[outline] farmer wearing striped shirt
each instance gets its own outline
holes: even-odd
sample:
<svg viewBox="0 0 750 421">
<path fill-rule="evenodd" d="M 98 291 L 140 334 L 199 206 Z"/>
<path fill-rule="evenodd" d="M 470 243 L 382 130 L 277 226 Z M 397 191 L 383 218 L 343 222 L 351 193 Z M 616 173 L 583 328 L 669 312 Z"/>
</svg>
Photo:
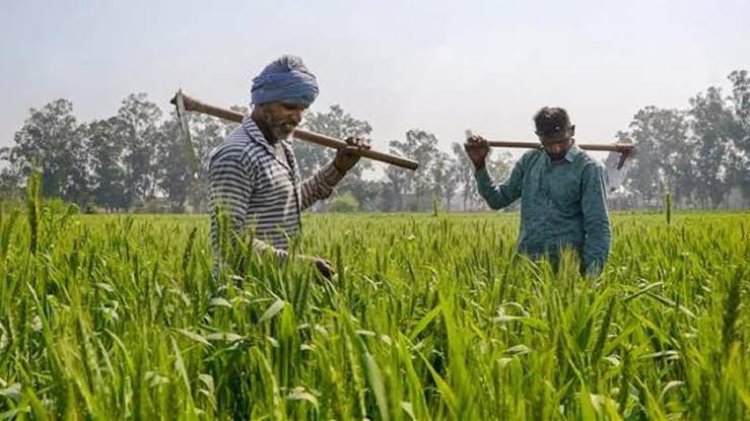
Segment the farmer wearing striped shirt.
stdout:
<svg viewBox="0 0 750 421">
<path fill-rule="evenodd" d="M 599 275 L 607 259 L 610 249 L 611 234 L 606 201 L 606 193 L 602 167 L 587 153 L 576 146 L 573 138 L 575 129 L 564 109 L 544 107 L 534 117 L 537 135 L 541 142 L 540 148 L 525 153 L 515 165 L 509 178 L 503 183 L 494 185 L 486 169 L 485 162 L 489 147 L 486 140 L 479 136 L 470 137 L 464 147 L 476 169 L 475 176 L 480 194 L 492 209 L 502 209 L 521 197 L 521 220 L 518 247 L 518 251 L 535 259 L 547 256 L 556 267 L 559 260 L 561 248 L 570 248 L 576 251 L 581 258 L 581 273 L 593 276 Z"/>
<path fill-rule="evenodd" d="M 301 120 L 303 112 L 312 104 L 318 93 L 316 78 L 305 66 L 301 58 L 294 56 L 284 56 L 266 66 L 253 80 L 251 92 L 252 113 L 211 152 L 209 159 L 209 202 L 211 210 L 211 238 L 217 257 L 221 261 L 218 230 L 219 213 L 224 212 L 228 218 L 234 244 L 248 229 L 254 232 L 253 247 L 257 253 L 273 253 L 280 262 L 286 259 L 289 239 L 297 234 L 301 227 L 300 213 L 317 201 L 330 196 L 334 187 L 357 162 L 360 157 L 351 152 L 358 148 L 369 149 L 368 142 L 358 137 L 346 139 L 350 146 L 339 150 L 332 161 L 309 179 L 300 182 L 300 172 L 288 139 Z M 313 265 L 326 277 L 330 277 L 333 272 L 329 262 L 319 257 L 297 256 Z"/>
</svg>

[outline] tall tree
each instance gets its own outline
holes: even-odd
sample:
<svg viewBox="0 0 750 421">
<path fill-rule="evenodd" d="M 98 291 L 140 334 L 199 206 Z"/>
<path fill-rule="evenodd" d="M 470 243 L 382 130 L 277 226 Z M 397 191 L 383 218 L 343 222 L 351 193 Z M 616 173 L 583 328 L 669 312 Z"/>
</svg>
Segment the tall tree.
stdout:
<svg viewBox="0 0 750 421">
<path fill-rule="evenodd" d="M 447 153 L 440 151 L 436 151 L 434 155 L 433 161 L 429 171 L 430 181 L 432 185 L 431 192 L 433 200 L 436 200 L 445 205 L 449 211 L 451 207 L 451 201 L 455 195 L 458 183 L 455 171 L 456 167 L 454 160 Z"/>
<path fill-rule="evenodd" d="M 129 196 L 133 200 L 142 200 L 155 197 L 157 182 L 157 143 L 160 138 L 159 129 L 159 123 L 162 113 L 157 105 L 148 101 L 146 93 L 130 94 L 123 100 L 117 116 L 122 128 L 119 132 L 124 136 L 123 142 L 127 148 L 124 158 L 126 174 L 126 185 Z"/>
<path fill-rule="evenodd" d="M 125 137 L 117 131 L 122 130 L 122 126 L 116 116 L 105 120 L 96 120 L 88 125 L 87 134 L 87 146 L 89 157 L 92 197 L 94 203 L 107 209 L 126 210 L 130 205 L 126 192 L 125 181 L 125 172 L 121 164 L 121 160 L 125 145 L 120 141 Z"/>
<path fill-rule="evenodd" d="M 196 185 L 194 165 L 191 161 L 189 149 L 190 145 L 186 145 L 176 113 L 172 113 L 171 118 L 164 122 L 158 133 L 156 150 L 157 154 L 158 170 L 157 174 L 158 186 L 165 194 L 170 204 L 170 211 L 175 212 L 184 212 L 184 207 L 190 191 Z"/>
<path fill-rule="evenodd" d="M 729 98 L 730 103 L 732 104 L 734 113 L 737 121 L 742 130 L 741 135 L 737 140 L 739 148 L 750 154 L 750 78 L 747 70 L 739 70 L 731 72 L 728 78 L 732 84 L 732 94 Z"/>
<path fill-rule="evenodd" d="M 394 166 L 388 166 L 385 171 L 385 182 L 383 188 L 383 198 L 382 209 L 386 211 L 405 211 L 404 198 L 406 194 L 410 193 L 413 176 L 408 170 Z M 408 157 L 412 157 L 405 142 L 394 140 L 389 142 L 389 153 Z"/>
<path fill-rule="evenodd" d="M 676 203 L 689 203 L 695 184 L 694 156 L 695 150 L 695 141 L 689 135 L 689 126 L 686 113 L 679 110 L 647 107 L 637 113 L 631 125 L 631 133 L 627 137 L 631 137 L 637 145 L 638 153 L 630 182 L 631 188 L 647 201 L 658 199 L 663 186 L 669 189 Z"/>
<path fill-rule="evenodd" d="M 729 186 L 726 182 L 728 153 L 730 149 L 733 117 L 722 96 L 719 88 L 711 87 L 703 94 L 699 94 L 690 100 L 691 108 L 689 112 L 692 118 L 691 122 L 692 132 L 695 138 L 697 156 L 695 162 L 695 186 L 697 196 L 705 206 L 709 205 L 714 208 L 718 207 L 729 191 Z"/>
<path fill-rule="evenodd" d="M 733 135 L 734 149 L 737 153 L 731 154 L 732 160 L 730 164 L 730 172 L 729 176 L 734 185 L 738 185 L 743 195 L 746 205 L 750 203 L 750 79 L 746 70 L 738 70 L 731 73 L 728 78 L 732 84 L 732 94 L 729 99 L 733 112 L 735 121 Z"/>
<path fill-rule="evenodd" d="M 649 106 L 638 111 L 629 125 L 629 132 L 618 132 L 617 136 L 620 141 L 632 141 L 636 146 L 638 154 L 632 165 L 626 185 L 641 201 L 649 206 L 655 206 L 659 198 L 663 183 L 660 167 L 660 155 L 659 138 L 663 137 L 661 133 L 661 127 L 659 123 L 659 115 L 663 111 L 653 106 Z"/>
<path fill-rule="evenodd" d="M 411 158 L 417 161 L 420 165 L 419 169 L 413 172 L 403 174 L 404 182 L 397 182 L 401 176 L 401 172 L 396 173 L 397 170 L 389 168 L 392 188 L 398 186 L 406 188 L 402 193 L 414 193 L 414 202 L 410 204 L 409 208 L 413 211 L 423 210 L 429 207 L 430 190 L 432 186 L 430 170 L 437 152 L 437 139 L 433 134 L 417 129 L 407 131 L 404 141 L 391 141 L 390 144 L 392 152 Z"/>
<path fill-rule="evenodd" d="M 662 159 L 660 163 L 661 171 L 665 181 L 669 187 L 675 203 L 689 204 L 695 188 L 695 142 L 689 135 L 689 124 L 686 112 L 678 110 L 669 109 L 660 111 L 657 122 L 661 136 L 658 140 L 659 155 Z"/>
<path fill-rule="evenodd" d="M 456 164 L 456 178 L 462 192 L 463 204 L 463 211 L 467 211 L 472 197 L 476 196 L 476 183 L 474 177 L 474 166 L 466 153 L 462 144 L 458 143 L 452 143 L 452 150 Z"/>
<path fill-rule="evenodd" d="M 27 167 L 40 167 L 42 174 L 42 194 L 48 197 L 53 196 L 82 205 L 86 202 L 88 190 L 86 155 L 84 144 L 84 128 L 79 125 L 73 113 L 73 104 L 69 101 L 62 98 L 47 104 L 39 110 L 31 108 L 29 117 L 14 138 L 15 144 L 12 153 L 15 164 Z"/>
</svg>

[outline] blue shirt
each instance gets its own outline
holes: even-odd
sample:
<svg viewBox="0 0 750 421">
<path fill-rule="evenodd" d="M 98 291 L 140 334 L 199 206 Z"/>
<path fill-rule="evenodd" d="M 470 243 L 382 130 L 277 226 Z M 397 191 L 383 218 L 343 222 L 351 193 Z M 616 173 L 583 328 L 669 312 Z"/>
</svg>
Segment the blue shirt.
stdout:
<svg viewBox="0 0 750 421">
<path fill-rule="evenodd" d="M 561 246 L 573 248 L 582 256 L 583 266 L 587 274 L 598 274 L 606 262 L 610 249 L 611 233 L 606 201 L 606 194 L 603 169 L 589 154 L 574 145 L 559 162 L 552 162 L 546 152 L 541 148 L 527 152 L 515 165 L 509 178 L 501 184 L 494 185 L 486 169 L 482 168 L 475 173 L 479 193 L 493 210 L 508 206 L 521 197 L 521 220 L 518 244 L 519 251 L 534 257 L 548 256 L 557 260 Z"/>
</svg>

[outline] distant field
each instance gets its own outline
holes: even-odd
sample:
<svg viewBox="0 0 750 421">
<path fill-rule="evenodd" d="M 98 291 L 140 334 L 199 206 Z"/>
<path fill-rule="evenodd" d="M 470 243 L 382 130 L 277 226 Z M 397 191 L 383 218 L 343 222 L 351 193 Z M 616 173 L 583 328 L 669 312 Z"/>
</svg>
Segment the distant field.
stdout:
<svg viewBox="0 0 750 421">
<path fill-rule="evenodd" d="M 0 216 L 0 418 L 133 419 L 259 419 L 645 419 L 750 419 L 750 213 L 676 213 L 668 226 L 663 215 L 615 214 L 613 252 L 602 279 L 583 279 L 569 260 L 557 275 L 546 264 L 536 265 L 514 255 L 518 216 L 514 214 L 407 215 L 313 215 L 306 217 L 300 246 L 304 253 L 325 256 L 337 265 L 339 276 L 328 284 L 306 268 L 292 264 L 280 269 L 258 258 L 244 259 L 248 276 L 235 275 L 231 268 L 215 279 L 206 216 L 81 216 L 61 208 L 34 215 L 4 211 Z"/>
</svg>

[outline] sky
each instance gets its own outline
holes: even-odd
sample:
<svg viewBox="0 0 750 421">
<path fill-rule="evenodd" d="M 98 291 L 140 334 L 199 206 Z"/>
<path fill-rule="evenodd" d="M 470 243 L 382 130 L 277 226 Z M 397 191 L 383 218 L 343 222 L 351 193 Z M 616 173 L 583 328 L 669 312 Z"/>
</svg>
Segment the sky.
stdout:
<svg viewBox="0 0 750 421">
<path fill-rule="evenodd" d="M 544 105 L 565 107 L 576 125 L 577 142 L 612 143 L 618 130 L 625 130 L 633 115 L 642 107 L 686 108 L 689 98 L 713 85 L 728 88 L 727 75 L 733 70 L 750 68 L 750 0 L 712 1 L 488 1 L 326 1 L 139 1 L 96 0 L 22 1 L 0 0 L 0 119 L 0 147 L 10 145 L 30 111 L 58 98 L 70 99 L 80 122 L 112 116 L 129 93 L 144 92 L 167 113 L 169 99 L 179 87 L 190 95 L 219 106 L 249 103 L 251 79 L 268 63 L 283 54 L 299 54 L 318 79 L 321 93 L 311 110 L 324 111 L 334 104 L 371 125 L 374 148 L 386 149 L 390 140 L 403 139 L 406 131 L 417 128 L 436 134 L 442 150 L 463 139 L 466 128 L 493 140 L 533 140 L 532 115 Z"/>
</svg>

